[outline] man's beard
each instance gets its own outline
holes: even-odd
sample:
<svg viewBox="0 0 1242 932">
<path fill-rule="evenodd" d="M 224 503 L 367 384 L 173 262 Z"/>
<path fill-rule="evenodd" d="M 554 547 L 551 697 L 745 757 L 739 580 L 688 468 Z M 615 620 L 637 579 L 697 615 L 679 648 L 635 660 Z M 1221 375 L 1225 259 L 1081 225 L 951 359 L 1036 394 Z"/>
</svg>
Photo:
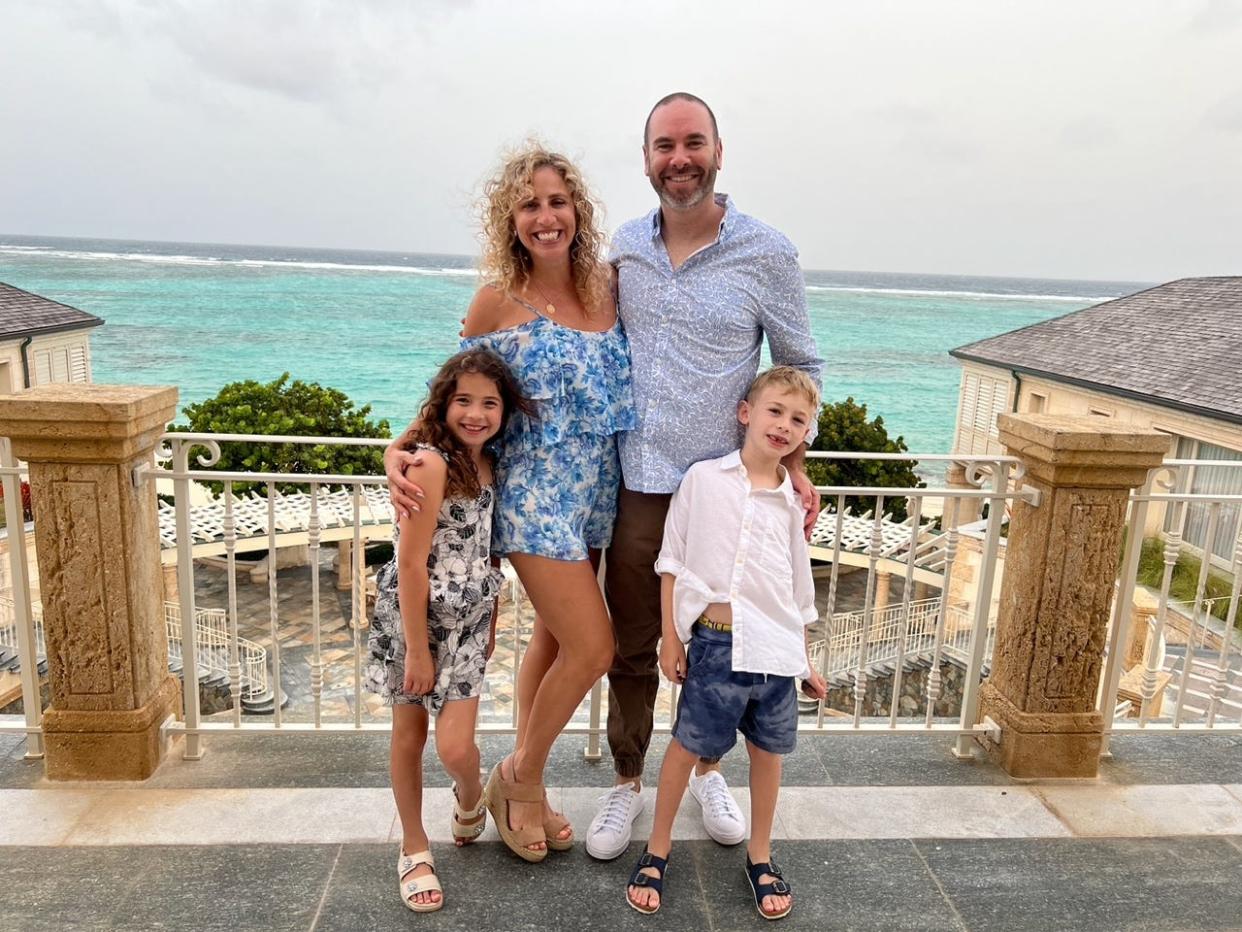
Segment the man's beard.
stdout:
<svg viewBox="0 0 1242 932">
<path fill-rule="evenodd" d="M 717 173 L 715 165 L 705 170 L 699 181 L 698 186 L 683 196 L 679 197 L 675 196 L 667 189 L 666 184 L 661 178 L 657 177 L 652 178 L 652 185 L 658 195 L 663 206 L 673 210 L 688 210 L 698 206 L 714 189 L 714 183 Z"/>
</svg>

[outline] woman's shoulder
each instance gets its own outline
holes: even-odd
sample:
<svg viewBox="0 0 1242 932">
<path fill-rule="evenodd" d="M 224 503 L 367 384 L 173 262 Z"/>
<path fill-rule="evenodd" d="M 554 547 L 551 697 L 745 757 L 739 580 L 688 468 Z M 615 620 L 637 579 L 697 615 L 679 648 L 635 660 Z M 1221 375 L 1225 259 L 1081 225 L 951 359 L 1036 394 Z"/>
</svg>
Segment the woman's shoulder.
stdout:
<svg viewBox="0 0 1242 932">
<path fill-rule="evenodd" d="M 508 329 L 528 321 L 533 315 L 530 310 L 494 283 L 488 283 L 483 285 L 476 293 L 467 311 L 463 326 L 462 337 L 469 338 L 483 336 Z"/>
</svg>

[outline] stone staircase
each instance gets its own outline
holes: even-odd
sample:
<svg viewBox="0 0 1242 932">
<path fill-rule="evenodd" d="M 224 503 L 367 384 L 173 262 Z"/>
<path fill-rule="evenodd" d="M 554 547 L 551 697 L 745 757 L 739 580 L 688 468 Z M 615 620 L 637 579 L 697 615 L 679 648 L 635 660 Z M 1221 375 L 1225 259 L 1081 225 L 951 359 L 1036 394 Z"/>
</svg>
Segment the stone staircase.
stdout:
<svg viewBox="0 0 1242 932">
<path fill-rule="evenodd" d="M 1189 653 L 1190 666 L 1187 678 L 1183 716 L 1195 720 L 1206 718 L 1215 687 L 1219 661 L 1219 651 L 1196 649 Z M 1217 717 L 1236 722 L 1242 717 L 1242 657 L 1233 651 L 1229 656 L 1225 679 L 1226 691 L 1217 708 Z M 1188 655 L 1184 645 L 1166 647 L 1164 670 L 1172 676 L 1166 691 L 1165 714 L 1170 714 L 1178 700 L 1183 674 Z"/>
</svg>

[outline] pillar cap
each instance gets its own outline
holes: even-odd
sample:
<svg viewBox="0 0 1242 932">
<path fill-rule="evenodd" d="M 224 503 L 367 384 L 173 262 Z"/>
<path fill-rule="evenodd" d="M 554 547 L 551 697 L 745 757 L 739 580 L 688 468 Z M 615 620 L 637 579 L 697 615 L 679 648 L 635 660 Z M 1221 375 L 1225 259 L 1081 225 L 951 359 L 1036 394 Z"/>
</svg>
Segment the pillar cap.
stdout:
<svg viewBox="0 0 1242 932">
<path fill-rule="evenodd" d="M 1169 434 L 1141 429 L 1105 418 L 1034 414 L 1001 414 L 997 419 L 999 438 L 1011 453 L 1023 459 L 1032 475 L 1055 485 L 1103 487 L 1136 487 L 1143 484 L 1148 470 L 1159 466 L 1170 451 L 1173 439 Z"/>
<path fill-rule="evenodd" d="M 0 394 L 0 435 L 12 439 L 15 456 L 28 461 L 107 462 L 129 459 L 148 450 L 176 414 L 178 391 L 175 387 L 75 384 L 42 385 L 20 393 Z"/>
</svg>

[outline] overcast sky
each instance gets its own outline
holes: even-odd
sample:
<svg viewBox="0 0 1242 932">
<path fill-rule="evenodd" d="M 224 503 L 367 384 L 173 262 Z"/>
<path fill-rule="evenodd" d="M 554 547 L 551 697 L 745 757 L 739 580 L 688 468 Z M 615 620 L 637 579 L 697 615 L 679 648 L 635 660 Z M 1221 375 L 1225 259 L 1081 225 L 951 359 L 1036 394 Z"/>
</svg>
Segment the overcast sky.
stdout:
<svg viewBox="0 0 1242 932">
<path fill-rule="evenodd" d="M 12 233 L 474 253 L 472 197 L 502 148 L 534 133 L 579 160 L 614 226 L 655 206 L 641 167 L 641 126 L 651 103 L 670 90 L 685 89 L 705 97 L 717 111 L 726 154 L 717 187 L 795 240 L 806 268 L 1151 280 L 1242 271 L 1242 0 L 783 2 L 777 0 L 508 2 L 253 0 L 0 0 L 0 233 Z"/>
</svg>

